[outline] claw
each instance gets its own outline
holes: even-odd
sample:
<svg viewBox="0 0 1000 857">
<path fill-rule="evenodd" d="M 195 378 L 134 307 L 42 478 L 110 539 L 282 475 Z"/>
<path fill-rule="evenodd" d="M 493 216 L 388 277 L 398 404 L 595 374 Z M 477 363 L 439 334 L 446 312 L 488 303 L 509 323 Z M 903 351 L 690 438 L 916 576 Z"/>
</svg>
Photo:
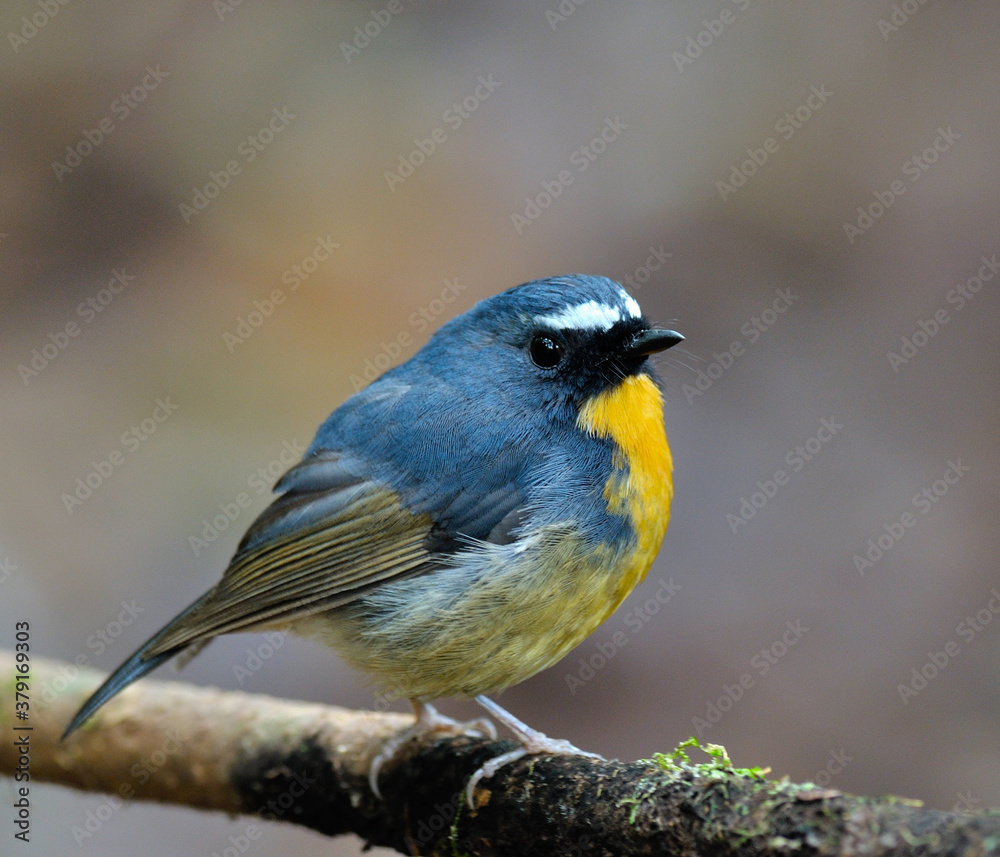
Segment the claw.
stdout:
<svg viewBox="0 0 1000 857">
<path fill-rule="evenodd" d="M 467 722 L 461 722 L 440 714 L 431 704 L 416 700 L 411 700 L 416 716 L 414 724 L 388 739 L 370 764 L 368 778 L 372 792 L 381 800 L 382 794 L 378 786 L 379 771 L 384 764 L 394 758 L 401 748 L 412 739 L 430 732 L 438 732 L 477 738 L 489 738 L 494 741 L 497 736 L 495 725 L 487 718 L 480 718 Z"/>
<path fill-rule="evenodd" d="M 521 746 L 488 760 L 473 773 L 466 787 L 466 800 L 470 809 L 475 809 L 474 792 L 480 781 L 491 777 L 504 767 L 528 755 L 541 754 L 574 755 L 603 760 L 601 755 L 581 750 L 565 739 L 553 739 L 527 725 L 485 696 L 476 696 L 476 701 L 514 734 Z M 382 794 L 378 786 L 378 778 L 381 767 L 393 758 L 408 741 L 429 732 L 435 732 L 495 740 L 497 736 L 496 728 L 489 718 L 479 718 L 464 723 L 442 715 L 431 704 L 418 700 L 411 700 L 416 716 L 414 724 L 388 739 L 370 764 L 368 779 L 373 793 L 381 800 Z"/>
<path fill-rule="evenodd" d="M 474 790 L 481 780 L 491 777 L 503 767 L 528 755 L 541 754 L 575 755 L 597 759 L 604 759 L 600 755 L 579 749 L 566 740 L 550 738 L 543 733 L 530 727 L 485 696 L 481 695 L 475 698 L 477 702 L 508 728 L 518 739 L 522 746 L 516 749 L 500 755 L 488 761 L 474 772 L 466 788 L 466 797 L 469 808 L 474 809 Z"/>
<path fill-rule="evenodd" d="M 529 754 L 527 749 L 521 747 L 502 754 L 486 762 L 473 773 L 466 787 L 466 798 L 467 806 L 471 809 L 475 809 L 474 796 L 475 788 L 482 779 L 491 777 L 503 767 Z"/>
</svg>

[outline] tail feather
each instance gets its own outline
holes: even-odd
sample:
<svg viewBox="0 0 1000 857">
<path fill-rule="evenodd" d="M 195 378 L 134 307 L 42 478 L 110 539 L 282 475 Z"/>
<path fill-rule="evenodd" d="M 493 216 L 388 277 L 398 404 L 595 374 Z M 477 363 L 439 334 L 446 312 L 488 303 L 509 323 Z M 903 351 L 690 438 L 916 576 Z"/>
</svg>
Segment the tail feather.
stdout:
<svg viewBox="0 0 1000 857">
<path fill-rule="evenodd" d="M 203 601 L 204 596 L 186 609 L 163 628 L 108 677 L 106 681 L 91 695 L 74 717 L 59 740 L 65 740 L 95 713 L 102 706 L 127 686 L 149 673 L 166 661 L 179 654 L 189 647 L 186 643 L 173 649 L 151 656 L 146 655 L 164 635 L 186 619 Z M 199 650 L 208 640 L 195 644 Z"/>
</svg>

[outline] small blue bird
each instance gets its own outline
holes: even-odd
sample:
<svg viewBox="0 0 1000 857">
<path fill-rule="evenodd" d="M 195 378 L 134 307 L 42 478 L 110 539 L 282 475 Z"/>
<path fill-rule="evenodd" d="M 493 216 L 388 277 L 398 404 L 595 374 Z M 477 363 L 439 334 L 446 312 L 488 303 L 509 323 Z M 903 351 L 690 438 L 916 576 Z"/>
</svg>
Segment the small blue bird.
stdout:
<svg viewBox="0 0 1000 857">
<path fill-rule="evenodd" d="M 531 282 L 489 298 L 442 326 L 417 354 L 344 402 L 321 426 L 305 455 L 274 487 L 280 496 L 252 523 L 219 583 L 169 623 L 112 674 L 81 708 L 65 732 L 67 737 L 119 691 L 175 655 L 194 652 L 221 633 L 280 629 L 327 643 L 391 697 L 411 699 L 418 715 L 415 730 L 459 727 L 436 713 L 428 701 L 451 696 L 474 698 L 517 736 L 522 747 L 488 762 L 468 786 L 528 752 L 583 752 L 529 728 L 484 695 L 507 688 L 554 664 L 598 627 L 645 577 L 665 535 L 672 496 L 672 461 L 663 426 L 662 397 L 648 357 L 682 342 L 681 334 L 651 327 L 634 299 L 617 283 L 602 277 L 572 275 Z M 373 762 L 371 780 L 376 793 L 378 767 L 403 741 L 398 739 Z"/>
</svg>

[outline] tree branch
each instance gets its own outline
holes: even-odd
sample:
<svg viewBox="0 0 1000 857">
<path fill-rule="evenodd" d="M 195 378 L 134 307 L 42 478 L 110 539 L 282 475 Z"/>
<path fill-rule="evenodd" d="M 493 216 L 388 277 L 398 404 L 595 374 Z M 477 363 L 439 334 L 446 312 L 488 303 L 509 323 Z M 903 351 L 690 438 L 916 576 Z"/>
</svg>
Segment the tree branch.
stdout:
<svg viewBox="0 0 1000 857">
<path fill-rule="evenodd" d="M 470 776 L 485 760 L 515 746 L 507 742 L 429 736 L 411 741 L 380 773 L 383 800 L 373 796 L 366 779 L 370 762 L 387 738 L 413 721 L 402 715 L 369 713 L 147 680 L 126 690 L 64 744 L 57 743 L 62 729 L 101 677 L 55 661 L 32 657 L 28 681 L 29 720 L 13 720 L 13 690 L 7 693 L 0 714 L 6 737 L 0 744 L 0 774 L 13 775 L 24 759 L 8 736 L 30 736 L 30 778 L 133 799 L 152 800 L 292 822 L 332 836 L 349 832 L 408 854 L 533 855 L 844 855 L 1000 855 L 1000 812 L 964 816 L 922 809 L 905 800 L 856 798 L 813 786 L 773 781 L 718 761 L 705 765 L 606 762 L 576 757 L 538 756 L 510 765 L 476 789 L 476 810 L 467 809 L 463 792 Z M 17 678 L 13 654 L 0 651 L 0 686 L 13 689 Z M 10 731 L 29 724 L 31 732 Z"/>
</svg>

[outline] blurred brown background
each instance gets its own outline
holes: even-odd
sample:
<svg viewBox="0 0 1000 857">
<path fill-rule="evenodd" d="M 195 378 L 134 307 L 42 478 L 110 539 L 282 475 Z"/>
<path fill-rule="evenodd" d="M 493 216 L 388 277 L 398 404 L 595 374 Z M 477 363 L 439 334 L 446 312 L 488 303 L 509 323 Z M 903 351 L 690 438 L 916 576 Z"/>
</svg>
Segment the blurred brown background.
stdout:
<svg viewBox="0 0 1000 857">
<path fill-rule="evenodd" d="M 1000 11 L 992 2 L 688 3 L 265 3 L 9 3 L 0 12 L 0 302 L 0 629 L 8 647 L 16 620 L 31 620 L 35 652 L 110 669 L 218 578 L 242 531 L 269 500 L 266 489 L 368 367 L 409 358 L 439 324 L 483 297 L 535 277 L 578 271 L 627 278 L 649 318 L 678 327 L 689 341 L 660 362 L 677 473 L 673 524 L 647 581 L 608 623 L 560 665 L 503 695 L 502 703 L 535 727 L 611 757 L 646 757 L 694 734 L 725 744 L 736 762 L 862 794 L 899 793 L 946 809 L 1000 804 L 1000 637 L 997 523 L 997 409 L 1000 99 L 996 50 Z M 141 804 L 118 810 L 78 847 L 73 833 L 107 798 L 37 786 L 31 854 L 221 854 L 251 822 Z M 184 671 L 183 680 L 358 707 L 377 704 L 363 682 L 328 652 L 291 639 L 241 683 L 235 671 L 264 640 L 241 635 L 218 641 Z M 330 842 L 286 825 L 269 824 L 247 853 L 330 854 Z M 956 655 L 904 703 L 898 688 L 947 646 Z M 212 543 L 191 542 L 244 491 L 250 503 Z M 93 496 L 66 504 L 90 474 Z M 361 842 L 341 840 L 335 853 L 358 854 Z M 445 703 L 451 714 L 473 713 L 466 703 Z M 875 563 L 857 570 L 873 539 Z"/>
</svg>

